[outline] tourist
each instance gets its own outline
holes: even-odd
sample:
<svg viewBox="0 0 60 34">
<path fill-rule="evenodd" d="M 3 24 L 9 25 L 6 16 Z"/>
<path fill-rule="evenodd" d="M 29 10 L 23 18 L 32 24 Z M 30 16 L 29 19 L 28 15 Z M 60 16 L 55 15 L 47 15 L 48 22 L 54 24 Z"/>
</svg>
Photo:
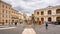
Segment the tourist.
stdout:
<svg viewBox="0 0 60 34">
<path fill-rule="evenodd" d="M 46 25 L 46 29 L 48 29 L 48 24 L 47 21 L 45 27 Z"/>
</svg>

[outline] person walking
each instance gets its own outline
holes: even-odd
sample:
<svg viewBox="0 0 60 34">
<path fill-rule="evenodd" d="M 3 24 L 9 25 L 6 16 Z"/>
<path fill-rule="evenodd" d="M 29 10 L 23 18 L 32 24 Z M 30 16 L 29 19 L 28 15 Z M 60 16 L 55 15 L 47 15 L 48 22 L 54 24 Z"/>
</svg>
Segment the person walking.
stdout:
<svg viewBox="0 0 60 34">
<path fill-rule="evenodd" d="M 45 27 L 46 25 L 46 29 L 48 29 L 48 24 L 47 21 Z"/>
</svg>

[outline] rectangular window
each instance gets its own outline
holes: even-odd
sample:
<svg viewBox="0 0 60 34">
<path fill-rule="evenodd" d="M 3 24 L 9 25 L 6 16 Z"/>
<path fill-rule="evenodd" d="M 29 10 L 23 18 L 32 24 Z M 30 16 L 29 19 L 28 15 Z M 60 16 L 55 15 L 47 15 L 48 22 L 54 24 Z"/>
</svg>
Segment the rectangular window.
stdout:
<svg viewBox="0 0 60 34">
<path fill-rule="evenodd" d="M 7 14 L 6 17 L 7 19 Z"/>
<path fill-rule="evenodd" d="M 10 18 L 10 15 L 6 15 L 6 18 Z"/>
<path fill-rule="evenodd" d="M 7 11 L 6 9 L 6 13 L 7 15 Z"/>
<path fill-rule="evenodd" d="M 4 18 L 4 14 L 2 14 L 2 18 Z"/>
<path fill-rule="evenodd" d="M 39 20 L 39 18 L 36 19 Z"/>
<path fill-rule="evenodd" d="M 9 19 L 9 23 L 10 25 L 10 21 Z"/>
<path fill-rule="evenodd" d="M 10 14 L 9 17 L 10 19 Z"/>
<path fill-rule="evenodd" d="M 2 15 L 4 12 L 4 10 L 2 10 Z"/>
<path fill-rule="evenodd" d="M 2 5 L 2 8 L 4 8 L 4 5 Z"/>
<path fill-rule="evenodd" d="M 6 7 L 7 9 L 7 6 Z"/>
<path fill-rule="evenodd" d="M 4 18 L 4 8 L 2 11 L 2 18 Z"/>
<path fill-rule="evenodd" d="M 9 8 L 10 10 L 10 7 Z"/>
<path fill-rule="evenodd" d="M 6 24 L 8 22 L 6 19 Z"/>
</svg>

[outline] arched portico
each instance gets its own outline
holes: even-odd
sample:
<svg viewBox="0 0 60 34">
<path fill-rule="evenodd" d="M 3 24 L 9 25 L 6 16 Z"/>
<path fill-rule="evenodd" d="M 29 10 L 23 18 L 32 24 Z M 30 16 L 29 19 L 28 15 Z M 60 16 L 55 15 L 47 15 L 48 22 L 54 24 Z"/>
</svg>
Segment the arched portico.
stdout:
<svg viewBox="0 0 60 34">
<path fill-rule="evenodd" d="M 52 18 L 50 17 L 48 17 L 48 22 L 51 22 L 52 20 Z"/>
<path fill-rule="evenodd" d="M 60 23 L 60 17 L 56 17 L 56 21 L 59 21 Z"/>
</svg>

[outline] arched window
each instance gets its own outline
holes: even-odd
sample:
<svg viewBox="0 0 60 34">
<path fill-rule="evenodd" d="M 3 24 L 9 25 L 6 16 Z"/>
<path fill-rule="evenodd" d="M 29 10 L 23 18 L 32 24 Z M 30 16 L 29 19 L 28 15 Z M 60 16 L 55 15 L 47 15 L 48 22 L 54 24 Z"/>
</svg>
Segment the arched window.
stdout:
<svg viewBox="0 0 60 34">
<path fill-rule="evenodd" d="M 7 19 L 6 22 L 7 23 L 8 23 Z"/>
<path fill-rule="evenodd" d="M 49 16 L 48 21 L 51 22 L 52 18 L 51 20 L 51 16 L 50 18 Z"/>
<path fill-rule="evenodd" d="M 60 17 L 56 17 L 56 21 L 60 21 Z"/>
<path fill-rule="evenodd" d="M 39 12 L 37 12 L 37 15 L 39 15 Z"/>
<path fill-rule="evenodd" d="M 48 15 L 51 15 L 51 10 L 48 10 Z"/>
<path fill-rule="evenodd" d="M 57 9 L 56 12 L 56 14 L 60 14 L 60 9 Z"/>
<path fill-rule="evenodd" d="M 41 15 L 44 15 L 44 13 L 45 12 L 41 11 Z"/>
<path fill-rule="evenodd" d="M 14 20 L 11 21 L 14 22 Z"/>
<path fill-rule="evenodd" d="M 39 18 L 36 19 L 39 20 Z"/>
<path fill-rule="evenodd" d="M 41 21 L 44 21 L 44 18 L 41 18 Z"/>
</svg>

